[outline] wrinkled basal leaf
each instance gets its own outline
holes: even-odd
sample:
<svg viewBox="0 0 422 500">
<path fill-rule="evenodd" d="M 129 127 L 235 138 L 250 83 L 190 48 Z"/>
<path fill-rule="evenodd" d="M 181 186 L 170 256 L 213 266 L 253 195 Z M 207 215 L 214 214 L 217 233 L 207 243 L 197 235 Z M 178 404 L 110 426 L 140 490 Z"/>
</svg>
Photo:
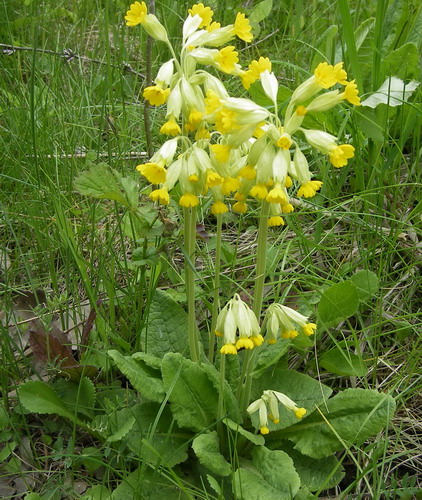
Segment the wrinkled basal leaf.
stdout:
<svg viewBox="0 0 422 500">
<path fill-rule="evenodd" d="M 314 458 L 324 458 L 344 448 L 360 444 L 386 427 L 395 411 L 395 400 L 389 395 L 372 390 L 360 389 L 348 389 L 331 399 L 306 419 L 295 425 L 278 433 L 278 437 L 285 437 L 295 443 L 295 448 L 304 454 Z"/>
<path fill-rule="evenodd" d="M 236 471 L 233 487 L 233 492 L 243 500 L 291 500 L 299 490 L 300 484 L 300 479 L 294 467 L 292 459 L 284 452 L 279 450 L 275 451 L 268 450 L 267 448 L 262 446 L 254 448 L 252 455 L 254 468 L 245 469 L 241 468 Z"/>
<path fill-rule="evenodd" d="M 344 350 L 339 347 L 334 347 L 333 349 L 323 354 L 319 362 L 320 366 L 333 373 L 344 376 L 358 376 L 362 377 L 366 375 L 368 370 L 362 357 L 356 354 Z"/>
<path fill-rule="evenodd" d="M 172 412 L 179 426 L 197 431 L 203 431 L 209 427 L 214 425 L 217 413 L 218 393 L 214 387 L 207 374 L 200 365 L 185 358 L 180 354 L 176 353 L 168 353 L 163 357 L 162 371 L 164 387 L 168 395 Z"/>
<path fill-rule="evenodd" d="M 318 307 L 318 324 L 326 328 L 333 326 L 353 315 L 357 310 L 359 303 L 358 292 L 355 285 L 350 279 L 333 285 L 323 292 Z"/>
<path fill-rule="evenodd" d="M 125 375 L 136 390 L 146 398 L 152 401 L 161 402 L 164 400 L 165 392 L 159 370 L 149 367 L 146 363 L 141 360 L 138 361 L 129 356 L 124 356 L 116 350 L 111 350 L 107 353 L 113 360 L 119 370 Z"/>
<path fill-rule="evenodd" d="M 379 286 L 379 280 L 377 275 L 371 271 L 367 270 L 362 270 L 357 272 L 350 278 L 356 286 L 358 292 L 359 300 L 364 301 L 371 299 L 378 292 Z"/>
<path fill-rule="evenodd" d="M 90 196 L 100 199 L 107 199 L 116 201 L 126 206 L 130 206 L 125 196 L 123 188 L 120 182 L 121 176 L 116 170 L 112 169 L 102 162 L 101 164 L 94 165 L 88 170 L 80 173 L 76 178 L 74 182 L 75 189 L 83 195 Z"/>
<path fill-rule="evenodd" d="M 205 434 L 201 434 L 194 439 L 192 443 L 192 447 L 201 464 L 215 474 L 222 476 L 228 476 L 232 472 L 230 464 L 225 460 L 219 449 L 219 445 L 218 436 L 216 431 Z"/>
<path fill-rule="evenodd" d="M 160 290 L 156 290 L 150 307 L 148 323 L 146 327 L 142 332 L 142 338 L 143 350 L 148 353 L 161 358 L 168 352 L 187 352 L 188 348 L 186 335 L 187 329 L 187 314 L 183 308 L 168 294 Z"/>
</svg>

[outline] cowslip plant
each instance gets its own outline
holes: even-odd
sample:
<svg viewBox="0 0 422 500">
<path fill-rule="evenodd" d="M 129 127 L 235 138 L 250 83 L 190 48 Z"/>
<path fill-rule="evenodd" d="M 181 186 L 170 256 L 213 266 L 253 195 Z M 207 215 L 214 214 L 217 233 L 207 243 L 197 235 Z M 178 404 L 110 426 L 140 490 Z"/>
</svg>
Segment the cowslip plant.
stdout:
<svg viewBox="0 0 422 500">
<path fill-rule="evenodd" d="M 109 351 L 109 357 L 142 396 L 141 402 L 133 397 L 126 409 L 117 408 L 83 424 L 98 437 L 127 444 L 134 454 L 154 468 L 157 461 L 171 467 L 188 460 L 187 447 L 191 445 L 199 464 L 191 467 L 207 479 L 207 487 L 221 498 L 306 498 L 307 493 L 326 489 L 339 483 L 343 476 L 341 463 L 333 453 L 349 451 L 386 427 L 396 405 L 392 396 L 367 389 L 347 389 L 331 398 L 332 389 L 305 374 L 286 369 L 283 357 L 298 339 L 307 339 L 321 332 L 313 320 L 282 303 L 269 303 L 263 311 L 268 228 L 281 226 L 294 208 L 292 197 L 311 198 L 321 189 L 322 183 L 310 169 L 307 154 L 311 148 L 326 156 L 335 169 L 345 166 L 356 152 L 352 144 L 340 144 L 337 138 L 323 130 L 305 128 L 306 115 L 326 112 L 338 105 L 360 105 L 356 83 L 349 79 L 341 61 L 336 64 L 320 63 L 311 76 L 294 90 L 287 105 L 281 111 L 277 97 L 279 85 L 270 60 L 264 56 L 242 67 L 235 45 L 236 38 L 248 43 L 253 39 L 252 28 L 244 14 L 238 13 L 232 24 L 224 26 L 213 20 L 214 11 L 201 3 L 192 6 L 183 24 L 181 49 L 177 55 L 164 27 L 143 2 L 134 2 L 125 15 L 126 24 L 135 30 L 139 26 L 158 42 L 168 46 L 172 57 L 160 67 L 153 85 L 144 89 L 143 96 L 152 106 L 161 106 L 166 117 L 159 134 L 169 137 L 149 160 L 135 168 L 152 186 L 149 192 L 151 202 L 165 206 L 179 203 L 184 221 L 184 242 L 187 313 L 165 293 L 158 290 L 152 302 L 148 324 L 142 333 L 143 351 L 125 356 L 115 350 Z M 220 308 L 220 288 L 222 217 L 227 211 L 244 214 L 251 205 L 260 207 L 253 302 L 251 308 L 237 293 Z M 196 319 L 195 270 L 196 225 L 200 206 L 209 208 L 216 219 L 215 273 L 210 332 L 207 352 L 202 342 Z M 250 98 L 231 96 L 224 82 L 227 77 L 239 78 L 245 90 L 258 81 L 273 105 L 267 108 L 257 104 Z M 167 434 L 160 440 L 145 431 L 149 428 L 167 429 Z M 21 392 L 30 410 L 29 394 Z"/>
</svg>

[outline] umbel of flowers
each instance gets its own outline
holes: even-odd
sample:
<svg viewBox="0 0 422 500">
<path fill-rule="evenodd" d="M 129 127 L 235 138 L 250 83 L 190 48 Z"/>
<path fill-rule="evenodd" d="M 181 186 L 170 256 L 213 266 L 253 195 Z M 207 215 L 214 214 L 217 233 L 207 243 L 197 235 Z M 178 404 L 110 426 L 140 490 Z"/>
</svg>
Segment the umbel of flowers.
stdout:
<svg viewBox="0 0 422 500">
<path fill-rule="evenodd" d="M 325 62 L 318 65 L 313 75 L 294 90 L 283 118 L 279 117 L 277 100 L 278 82 L 269 59 L 262 57 L 250 63 L 245 70 L 239 63 L 239 56 L 232 42 L 237 38 L 249 43 L 253 38 L 250 25 L 244 14 L 238 13 L 232 25 L 222 26 L 213 19 L 214 11 L 200 3 L 193 5 L 183 25 L 182 49 L 176 56 L 164 27 L 154 15 L 148 13 L 145 2 L 134 2 L 125 17 L 128 26 L 141 25 L 149 35 L 169 46 L 172 58 L 161 66 L 155 79 L 155 84 L 144 89 L 143 96 L 154 106 L 166 105 L 166 120 L 160 129 L 161 134 L 171 137 L 146 164 L 137 166 L 138 171 L 155 187 L 149 195 L 152 200 L 165 205 L 169 203 L 172 191 L 178 183 L 182 194 L 177 201 L 183 207 L 196 207 L 202 197 L 213 197 L 211 210 L 215 215 L 228 212 L 230 201 L 234 212 L 245 213 L 248 208 L 248 199 L 264 200 L 270 204 L 268 225 L 273 226 L 284 225 L 282 215 L 294 210 L 290 201 L 291 191 L 296 189 L 296 196 L 310 198 L 321 188 L 322 182 L 314 179 L 303 149 L 311 147 L 328 157 L 333 167 L 343 167 L 354 154 L 354 146 L 347 144 L 338 144 L 336 137 L 322 130 L 306 129 L 302 124 L 307 114 L 326 111 L 345 101 L 354 105 L 360 105 L 356 84 L 348 79 L 342 63 L 331 65 Z M 248 99 L 231 97 L 220 79 L 209 72 L 204 67 L 238 77 L 247 90 L 254 81 L 260 80 L 264 91 L 273 103 L 273 112 Z"/>
</svg>

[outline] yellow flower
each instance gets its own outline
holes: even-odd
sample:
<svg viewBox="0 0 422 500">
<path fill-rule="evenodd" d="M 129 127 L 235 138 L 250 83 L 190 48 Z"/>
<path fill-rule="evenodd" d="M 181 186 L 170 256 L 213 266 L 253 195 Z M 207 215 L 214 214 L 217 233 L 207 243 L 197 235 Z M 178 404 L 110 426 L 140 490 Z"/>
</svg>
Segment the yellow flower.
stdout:
<svg viewBox="0 0 422 500">
<path fill-rule="evenodd" d="M 216 201 L 211 207 L 211 212 L 215 215 L 226 213 L 228 210 L 228 208 L 226 204 L 225 204 L 221 201 Z"/>
<path fill-rule="evenodd" d="M 220 163 L 225 163 L 228 161 L 230 154 L 231 149 L 229 145 L 217 144 L 213 144 L 215 145 L 210 145 L 210 149 L 214 155 L 217 161 L 222 162 Z"/>
<path fill-rule="evenodd" d="M 260 428 L 260 432 L 262 435 L 266 435 L 267 434 L 270 432 L 268 427 L 267 426 L 263 426 L 261 427 Z"/>
<path fill-rule="evenodd" d="M 173 117 L 170 117 L 168 121 L 164 123 L 159 132 L 165 135 L 175 136 L 180 134 L 181 130 L 179 126 Z"/>
<path fill-rule="evenodd" d="M 126 13 L 125 20 L 126 18 L 126 25 L 132 27 L 142 23 L 147 15 L 147 7 L 144 1 L 141 3 L 137 1 L 130 5 L 130 9 Z"/>
<path fill-rule="evenodd" d="M 245 89 L 249 89 L 252 83 L 254 83 L 257 79 L 254 74 L 251 70 L 243 71 L 243 70 L 239 72 L 239 73 L 242 83 Z"/>
<path fill-rule="evenodd" d="M 165 182 L 166 178 L 166 170 L 163 166 L 156 163 L 145 163 L 147 164 L 137 165 L 136 170 L 142 175 L 152 184 L 161 184 Z"/>
<path fill-rule="evenodd" d="M 243 348 L 248 349 L 253 349 L 255 346 L 254 342 L 249 338 L 241 337 L 236 343 L 236 349 L 239 350 Z"/>
<path fill-rule="evenodd" d="M 201 17 L 202 21 L 198 28 L 200 28 L 209 26 L 212 20 L 212 17 L 214 13 L 210 7 L 206 7 L 203 3 L 199 3 L 194 5 L 193 5 L 191 9 L 188 10 L 189 14 L 191 14 L 191 16 L 199 15 Z"/>
<path fill-rule="evenodd" d="M 251 337 L 252 342 L 253 340 L 254 346 L 256 346 L 257 347 L 263 344 L 264 340 L 264 337 L 260 334 L 252 336 Z"/>
<path fill-rule="evenodd" d="M 211 136 L 210 132 L 205 127 L 203 128 L 198 129 L 195 135 L 195 140 L 198 141 L 202 139 L 209 139 Z"/>
<path fill-rule="evenodd" d="M 302 106 L 298 106 L 296 109 L 296 113 L 298 116 L 302 116 L 306 115 L 307 111 L 306 107 Z"/>
<path fill-rule="evenodd" d="M 247 209 L 247 205 L 246 203 L 242 201 L 238 201 L 232 206 L 232 210 L 237 213 L 244 214 L 242 213 L 246 213 Z"/>
<path fill-rule="evenodd" d="M 213 22 L 205 28 L 209 32 L 215 31 L 221 27 L 221 24 L 217 22 Z"/>
<path fill-rule="evenodd" d="M 222 354 L 228 354 L 235 355 L 237 354 L 237 350 L 234 344 L 226 344 L 221 347 L 220 352 Z"/>
<path fill-rule="evenodd" d="M 314 334 L 316 329 L 316 324 L 314 323 L 306 323 L 302 328 L 305 335 L 310 336 Z"/>
<path fill-rule="evenodd" d="M 250 165 L 246 165 L 240 170 L 239 175 L 244 178 L 248 180 L 252 180 L 255 179 L 256 175 L 256 172 L 255 167 L 254 167 Z"/>
<path fill-rule="evenodd" d="M 238 58 L 238 54 L 235 50 L 235 46 L 226 46 L 218 51 L 215 56 L 215 60 L 220 70 L 226 73 L 230 73 L 234 71 L 236 63 L 240 60 Z"/>
<path fill-rule="evenodd" d="M 250 191 L 250 195 L 258 199 L 263 200 L 267 197 L 268 192 L 266 186 L 262 184 L 256 184 L 258 185 L 253 186 L 251 190 Z"/>
<path fill-rule="evenodd" d="M 238 12 L 234 25 L 234 33 L 241 39 L 248 43 L 252 41 L 253 37 L 251 30 L 252 29 L 249 23 L 249 21 L 244 14 Z"/>
<path fill-rule="evenodd" d="M 338 168 L 342 167 L 346 165 L 348 159 L 353 158 L 355 149 L 353 146 L 346 144 L 338 146 L 334 146 L 328 154 L 331 162 L 334 167 Z"/>
<path fill-rule="evenodd" d="M 292 339 L 296 338 L 299 334 L 296 330 L 286 330 L 281 333 L 281 337 L 285 339 Z"/>
<path fill-rule="evenodd" d="M 253 75 L 258 79 L 260 78 L 260 74 L 266 71 L 268 71 L 270 74 L 272 70 L 272 64 L 269 58 L 261 57 L 260 56 L 259 60 L 254 60 L 249 64 L 249 68 Z"/>
<path fill-rule="evenodd" d="M 210 90 L 208 90 L 205 98 L 206 114 L 213 114 L 221 105 L 221 101 L 219 97 L 214 91 Z"/>
<path fill-rule="evenodd" d="M 158 202 L 164 205 L 168 205 L 170 200 L 169 195 L 167 188 L 163 188 L 152 191 L 149 196 L 153 202 Z"/>
<path fill-rule="evenodd" d="M 270 190 L 266 197 L 266 201 L 270 203 L 284 204 L 287 203 L 287 199 L 286 194 L 282 187 L 278 184 L 274 187 L 274 188 Z"/>
<path fill-rule="evenodd" d="M 316 193 L 321 187 L 323 182 L 319 181 L 313 181 L 311 180 L 306 183 L 302 184 L 297 193 L 298 198 L 299 197 L 303 197 L 308 198 L 313 197 Z"/>
<path fill-rule="evenodd" d="M 314 72 L 315 79 L 317 84 L 323 88 L 327 89 L 331 87 L 337 83 L 345 84 L 347 77 L 347 73 L 342 69 L 343 63 L 339 63 L 334 66 L 330 65 L 324 61 L 318 65 Z"/>
<path fill-rule="evenodd" d="M 290 213 L 294 211 L 294 209 L 293 205 L 289 203 L 284 203 L 286 204 L 282 204 L 281 208 L 283 213 L 286 214 Z"/>
<path fill-rule="evenodd" d="M 308 411 L 304 408 L 298 408 L 298 409 L 294 411 L 296 418 L 301 419 L 306 413 Z"/>
<path fill-rule="evenodd" d="M 290 188 L 292 185 L 292 180 L 290 176 L 288 174 L 285 179 L 285 184 L 284 184 L 286 188 Z"/>
<path fill-rule="evenodd" d="M 358 91 L 357 86 L 355 83 L 355 80 L 351 80 L 353 81 L 347 83 L 344 92 L 340 95 L 349 102 L 354 105 L 359 106 L 361 105 L 360 98 L 358 95 Z"/>
<path fill-rule="evenodd" d="M 283 218 L 280 216 L 271 216 L 268 220 L 268 227 L 274 227 L 281 226 L 285 224 Z"/>
<path fill-rule="evenodd" d="M 215 122 L 215 127 L 221 134 L 232 133 L 236 130 L 240 128 L 236 121 L 237 116 L 237 112 L 224 108 L 216 113 Z"/>
<path fill-rule="evenodd" d="M 217 172 L 209 171 L 208 170 L 206 183 L 208 187 L 214 187 L 223 183 L 224 179 Z"/>
<path fill-rule="evenodd" d="M 157 85 L 146 87 L 143 92 L 143 96 L 151 105 L 158 106 L 164 104 L 167 100 L 170 93 L 170 88 L 163 89 L 161 85 L 157 84 Z"/>
<path fill-rule="evenodd" d="M 289 149 L 292 143 L 292 141 L 290 137 L 290 135 L 285 133 L 277 140 L 276 145 L 282 149 L 287 150 Z"/>
<path fill-rule="evenodd" d="M 195 207 L 199 204 L 199 200 L 197 196 L 193 194 L 189 193 L 185 193 L 180 199 L 179 201 L 179 205 L 186 208 L 191 208 Z"/>
<path fill-rule="evenodd" d="M 226 195 L 230 194 L 230 193 L 239 189 L 240 183 L 238 179 L 231 177 L 225 177 L 227 178 L 223 178 L 222 188 L 221 189 L 223 194 Z"/>
</svg>

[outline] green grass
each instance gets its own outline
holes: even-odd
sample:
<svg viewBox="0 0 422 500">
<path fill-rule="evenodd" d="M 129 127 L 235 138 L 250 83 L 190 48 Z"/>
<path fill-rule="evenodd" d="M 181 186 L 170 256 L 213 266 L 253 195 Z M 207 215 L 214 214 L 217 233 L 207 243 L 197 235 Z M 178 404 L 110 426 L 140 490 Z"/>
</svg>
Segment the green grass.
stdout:
<svg viewBox="0 0 422 500">
<path fill-rule="evenodd" d="M 99 393 L 118 392 L 104 352 L 110 348 L 129 354 L 139 349 L 141 328 L 148 319 L 148 309 L 155 287 L 167 288 L 184 305 L 183 256 L 179 249 L 183 225 L 176 207 L 163 214 L 167 230 L 156 243 L 160 250 L 161 274 L 154 265 L 134 267 L 130 256 L 136 247 L 123 224 L 124 212 L 117 204 L 84 198 L 74 190 L 73 181 L 77 174 L 100 159 L 129 177 L 141 159 L 128 158 L 129 153 L 146 151 L 141 94 L 145 69 L 146 36 L 125 27 L 121 19 L 128 6 L 124 1 L 54 2 L 4 1 L 0 6 L 0 43 L 35 49 L 0 54 L 0 194 L 1 356 L 0 384 L 4 409 L 12 409 L 16 401 L 15 388 L 26 379 L 56 375 L 55 367 L 35 364 L 26 342 L 34 314 L 47 329 L 52 323 L 79 336 L 90 305 L 98 308 L 95 329 L 90 333 L 87 361 L 103 369 Z M 410 498 L 418 486 L 422 457 L 417 435 L 422 381 L 420 366 L 421 330 L 420 272 L 421 208 L 421 89 L 406 104 L 393 110 L 344 109 L 323 123 L 327 130 L 353 139 L 357 154 L 352 164 L 336 172 L 317 156 L 312 160 L 324 183 L 322 193 L 287 217 L 287 228 L 271 231 L 265 301 L 288 297 L 289 304 L 300 305 L 315 313 L 320 291 L 362 269 L 374 271 L 380 279 L 380 292 L 356 316 L 317 340 L 316 349 L 291 356 L 289 364 L 335 388 L 354 387 L 374 388 L 394 394 L 399 407 L 390 429 L 378 438 L 340 456 L 348 475 L 332 494 L 361 498 Z M 346 1 L 325 3 L 313 2 L 276 2 L 271 15 L 262 22 L 258 42 L 240 53 L 244 65 L 259 55 L 270 56 L 282 84 L 292 90 L 320 60 L 344 60 L 364 95 L 378 89 L 396 62 L 390 59 L 390 69 L 382 64 L 389 53 L 412 41 L 421 47 L 421 6 L 404 2 Z M 101 445 L 74 425 L 64 425 L 59 419 L 12 413 L 11 422 L 1 416 L 0 443 L 19 443 L 0 465 L 0 484 L 16 479 L 3 498 L 13 498 L 28 491 L 40 492 L 43 498 L 78 498 L 78 488 L 104 484 L 112 490 L 134 467 L 117 443 Z M 253 268 L 256 233 L 256 211 L 240 218 L 230 215 L 225 219 L 222 284 L 225 296 L 229 297 L 241 287 L 246 296 L 253 294 Z M 319 358 L 344 339 L 348 352 L 365 354 L 369 370 L 366 377 L 338 377 L 319 367 Z M 174 38 L 189 5 L 186 1 L 156 1 L 157 12 Z M 202 267 L 197 275 L 198 290 L 204 302 L 200 323 L 207 325 L 207 295 L 213 270 L 205 241 L 197 243 Z M 213 498 L 204 486 L 184 478 L 182 470 L 162 472 L 185 492 L 185 498 Z M 222 22 L 231 22 L 238 8 L 258 3 L 220 1 L 211 2 Z M 82 449 L 93 446 L 98 448 L 100 467 L 93 472 L 79 462 Z M 153 51 L 153 73 L 170 55 L 155 44 Z M 420 69 L 400 64 L 401 78 L 420 79 Z M 151 111 L 154 143 L 159 144 L 160 111 Z M 375 18 L 366 38 L 358 40 L 356 30 L 367 19 Z M 43 51 L 62 53 L 67 48 L 86 58 L 69 60 Z M 204 213 L 205 232 L 214 233 L 214 218 Z M 45 292 L 46 304 L 37 304 L 37 289 Z M 244 93 L 234 78 L 229 88 Z M 136 74 L 122 69 L 128 63 Z M 25 442 L 31 453 L 25 455 Z"/>
</svg>

